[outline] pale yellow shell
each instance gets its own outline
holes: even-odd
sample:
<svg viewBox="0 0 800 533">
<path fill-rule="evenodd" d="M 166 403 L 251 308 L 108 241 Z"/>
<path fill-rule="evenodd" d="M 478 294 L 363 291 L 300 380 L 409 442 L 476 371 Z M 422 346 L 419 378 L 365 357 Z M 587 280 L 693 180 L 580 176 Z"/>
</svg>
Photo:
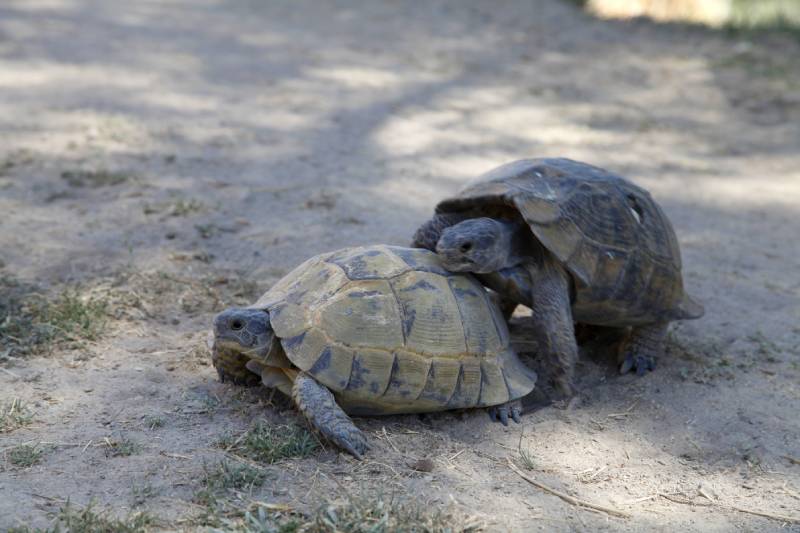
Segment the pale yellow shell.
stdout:
<svg viewBox="0 0 800 533">
<path fill-rule="evenodd" d="M 510 347 L 507 326 L 498 309 L 485 290 L 472 276 L 448 272 L 441 267 L 436 255 L 426 250 L 384 246 L 345 249 L 310 259 L 283 278 L 254 305 L 269 311 L 271 324 L 290 361 L 333 391 L 342 407 L 353 414 L 382 414 L 406 412 L 422 412 L 500 404 L 523 396 L 533 389 L 537 375 L 525 366 Z"/>
</svg>

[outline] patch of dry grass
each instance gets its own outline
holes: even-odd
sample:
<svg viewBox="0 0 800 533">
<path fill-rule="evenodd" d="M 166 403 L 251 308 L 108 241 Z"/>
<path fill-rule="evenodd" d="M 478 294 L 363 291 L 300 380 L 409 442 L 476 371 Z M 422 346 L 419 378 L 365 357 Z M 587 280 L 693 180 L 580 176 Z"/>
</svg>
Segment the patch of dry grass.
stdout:
<svg viewBox="0 0 800 533">
<path fill-rule="evenodd" d="M 29 424 L 33 418 L 33 414 L 24 402 L 17 398 L 12 398 L 11 400 L 0 403 L 0 433 L 9 432 Z"/>
<path fill-rule="evenodd" d="M 103 299 L 74 287 L 64 289 L 52 298 L 48 298 L 39 293 L 35 287 L 21 283 L 7 277 L 0 277 L 0 358 L 17 357 L 50 352 L 54 346 L 63 344 L 80 345 L 85 341 L 96 341 L 103 333 L 107 317 L 107 303 Z"/>
<path fill-rule="evenodd" d="M 415 499 L 402 499 L 398 497 L 358 496 L 339 501 L 328 502 L 318 507 L 316 511 L 308 515 L 283 511 L 269 511 L 276 506 L 260 506 L 237 520 L 224 522 L 227 529 L 244 533 L 254 533 L 273 532 L 285 533 L 301 531 L 305 533 L 362 533 L 417 532 L 436 533 L 481 531 L 484 526 L 482 522 L 454 509 L 442 509 L 423 504 Z"/>
</svg>

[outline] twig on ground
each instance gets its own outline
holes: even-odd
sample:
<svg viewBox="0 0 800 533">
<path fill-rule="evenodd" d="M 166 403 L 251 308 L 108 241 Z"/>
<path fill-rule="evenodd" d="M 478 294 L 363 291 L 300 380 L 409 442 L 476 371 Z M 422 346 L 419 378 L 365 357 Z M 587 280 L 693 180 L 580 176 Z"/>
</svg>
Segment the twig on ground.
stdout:
<svg viewBox="0 0 800 533">
<path fill-rule="evenodd" d="M 384 425 L 382 428 L 382 433 L 385 439 L 390 445 L 395 452 L 402 455 L 402 454 L 399 450 L 394 444 L 390 438 L 386 429 Z"/>
<path fill-rule="evenodd" d="M 614 419 L 623 418 L 629 416 L 638 403 L 639 400 L 637 400 L 623 412 L 619 413 L 611 413 L 605 416 L 608 418 L 612 418 Z"/>
<path fill-rule="evenodd" d="M 467 450 L 465 449 L 463 449 L 460 451 L 448 458 L 448 461 L 452 461 L 456 458 L 462 454 Z"/>
<path fill-rule="evenodd" d="M 622 505 L 632 505 L 646 501 L 654 499 L 660 496 L 657 492 L 656 494 L 653 494 L 632 500 L 623 503 Z"/>
<path fill-rule="evenodd" d="M 708 507 L 716 507 L 767 518 L 787 523 L 800 523 L 800 517 L 797 517 L 775 514 L 763 511 L 758 511 L 744 508 L 734 505 L 719 503 L 708 496 L 701 491 L 700 494 L 711 501 L 707 503 L 701 503 L 684 497 L 679 499 L 676 494 L 657 493 L 651 496 L 628 502 L 630 504 L 651 499 L 655 497 L 661 497 L 673 502 L 685 505 Z"/>
<path fill-rule="evenodd" d="M 794 517 L 769 513 L 761 511 L 750 510 L 745 508 L 741 508 L 737 506 L 732 505 L 728 506 L 723 506 L 742 513 L 750 514 L 767 518 L 784 522 L 793 523 L 800 523 L 800 517 Z"/>
<path fill-rule="evenodd" d="M 544 491 L 554 495 L 571 504 L 580 507 L 584 507 L 588 509 L 602 512 L 614 516 L 625 518 L 631 517 L 631 514 L 608 507 L 596 504 L 570 496 L 570 495 L 563 493 L 548 486 L 526 475 L 508 459 L 508 466 L 521 477 L 528 482 Z"/>
<path fill-rule="evenodd" d="M 674 494 L 658 493 L 657 495 L 670 501 L 681 504 L 694 506 L 709 507 L 713 505 L 712 503 L 700 502 L 695 501 L 684 496 L 678 494 Z"/>
<path fill-rule="evenodd" d="M 20 379 L 22 378 L 18 375 L 5 368 L 1 367 L 0 366 L 0 370 L 1 370 L 11 376 L 16 379 Z"/>
<path fill-rule="evenodd" d="M 786 455 L 781 456 L 786 459 L 791 463 L 793 464 L 800 465 L 800 459 L 798 459 L 794 457 Z"/>
</svg>

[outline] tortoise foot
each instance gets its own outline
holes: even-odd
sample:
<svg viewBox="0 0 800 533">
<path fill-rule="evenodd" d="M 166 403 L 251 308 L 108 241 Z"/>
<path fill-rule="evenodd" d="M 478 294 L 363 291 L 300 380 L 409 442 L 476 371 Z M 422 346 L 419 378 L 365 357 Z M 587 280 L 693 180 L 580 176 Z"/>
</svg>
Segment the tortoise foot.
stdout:
<svg viewBox="0 0 800 533">
<path fill-rule="evenodd" d="M 491 407 L 488 409 L 488 413 L 492 421 L 496 422 L 498 421 L 507 427 L 508 425 L 509 416 L 516 423 L 521 423 L 522 404 L 518 399 L 501 405 Z"/>
<path fill-rule="evenodd" d="M 636 355 L 628 353 L 620 366 L 620 374 L 625 374 L 633 370 L 637 376 L 643 376 L 646 372 L 654 370 L 656 366 L 656 359 L 652 357 L 640 355 Z"/>
<path fill-rule="evenodd" d="M 318 431 L 323 437 L 360 460 L 365 455 L 369 448 L 366 437 L 353 423 L 352 421 L 336 402 L 332 393 L 325 387 L 301 371 L 295 378 L 292 394 L 296 404 L 314 429 Z"/>
<path fill-rule="evenodd" d="M 370 448 L 365 435 L 354 426 L 348 428 L 340 426 L 329 428 L 319 427 L 320 433 L 331 442 L 349 453 L 360 461 Z"/>
</svg>

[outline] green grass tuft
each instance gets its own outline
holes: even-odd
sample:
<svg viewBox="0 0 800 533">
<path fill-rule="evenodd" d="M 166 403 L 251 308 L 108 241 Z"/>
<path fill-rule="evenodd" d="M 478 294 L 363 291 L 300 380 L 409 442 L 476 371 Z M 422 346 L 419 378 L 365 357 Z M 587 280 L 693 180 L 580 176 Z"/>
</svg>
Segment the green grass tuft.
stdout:
<svg viewBox="0 0 800 533">
<path fill-rule="evenodd" d="M 168 216 L 177 217 L 184 217 L 208 210 L 208 206 L 200 200 L 191 199 L 179 199 L 169 202 L 162 202 L 151 204 L 146 202 L 143 206 L 143 214 L 148 215 L 163 214 Z"/>
<path fill-rule="evenodd" d="M 146 533 L 157 523 L 157 519 L 150 514 L 141 512 L 132 513 L 122 519 L 110 518 L 104 513 L 98 513 L 93 508 L 93 503 L 82 509 L 74 509 L 68 500 L 65 506 L 60 509 L 52 527 L 47 529 L 34 529 L 27 526 L 23 526 L 10 529 L 8 533 Z"/>
<path fill-rule="evenodd" d="M 18 398 L 13 398 L 8 402 L 4 402 L 0 403 L 0 433 L 9 432 L 29 424 L 33 420 L 33 415 L 25 404 Z"/>
<path fill-rule="evenodd" d="M 222 460 L 213 468 L 204 467 L 204 482 L 206 487 L 211 490 L 230 489 L 247 489 L 262 485 L 266 477 L 266 473 L 261 469 L 245 463 L 234 462 L 227 460 Z"/>
<path fill-rule="evenodd" d="M 23 468 L 27 468 L 40 463 L 45 451 L 41 446 L 35 445 L 30 445 L 26 444 L 15 447 L 8 451 L 7 458 L 10 464 Z"/>
<path fill-rule="evenodd" d="M 763 29 L 794 32 L 800 32 L 800 3 L 796 0 L 732 0 L 728 26 L 733 29 L 746 30 L 756 30 Z"/>
<path fill-rule="evenodd" d="M 166 421 L 164 417 L 157 415 L 146 415 L 143 420 L 145 426 L 150 430 L 154 430 L 162 427 L 165 425 Z"/>
<path fill-rule="evenodd" d="M 105 321 L 107 308 L 104 301 L 92 298 L 84 298 L 74 289 L 66 289 L 54 300 L 49 302 L 40 309 L 40 317 L 43 322 L 53 329 L 63 337 L 70 340 L 96 340 L 100 337 Z"/>
<path fill-rule="evenodd" d="M 128 173 L 111 171 L 105 169 L 92 170 L 94 171 L 82 170 L 76 170 L 62 171 L 61 178 L 65 180 L 70 186 L 77 187 L 88 187 L 95 188 L 118 185 L 127 181 L 132 177 Z"/>
<path fill-rule="evenodd" d="M 198 518 L 201 525 L 212 526 L 218 526 L 222 524 L 224 516 L 242 516 L 241 511 L 226 498 L 226 492 L 233 490 L 250 492 L 254 488 L 262 485 L 267 477 L 267 472 L 260 468 L 245 463 L 222 460 L 213 467 L 204 465 L 203 487 L 194 494 L 193 501 L 205 508 Z"/>
<path fill-rule="evenodd" d="M 118 440 L 107 440 L 106 455 L 110 457 L 125 457 L 137 454 L 141 452 L 143 448 L 141 444 L 127 437 L 123 436 Z"/>
<path fill-rule="evenodd" d="M 520 461 L 523 467 L 527 470 L 534 470 L 536 467 L 536 463 L 535 456 L 529 451 L 521 448 L 518 450 L 520 458 Z"/>
<path fill-rule="evenodd" d="M 312 434 L 304 428 L 292 425 L 271 425 L 263 421 L 259 421 L 242 436 L 237 438 L 229 437 L 224 438 L 218 443 L 220 447 L 263 463 L 272 464 L 283 459 L 297 457 L 301 458 L 311 455 L 318 447 L 318 443 Z"/>
</svg>

